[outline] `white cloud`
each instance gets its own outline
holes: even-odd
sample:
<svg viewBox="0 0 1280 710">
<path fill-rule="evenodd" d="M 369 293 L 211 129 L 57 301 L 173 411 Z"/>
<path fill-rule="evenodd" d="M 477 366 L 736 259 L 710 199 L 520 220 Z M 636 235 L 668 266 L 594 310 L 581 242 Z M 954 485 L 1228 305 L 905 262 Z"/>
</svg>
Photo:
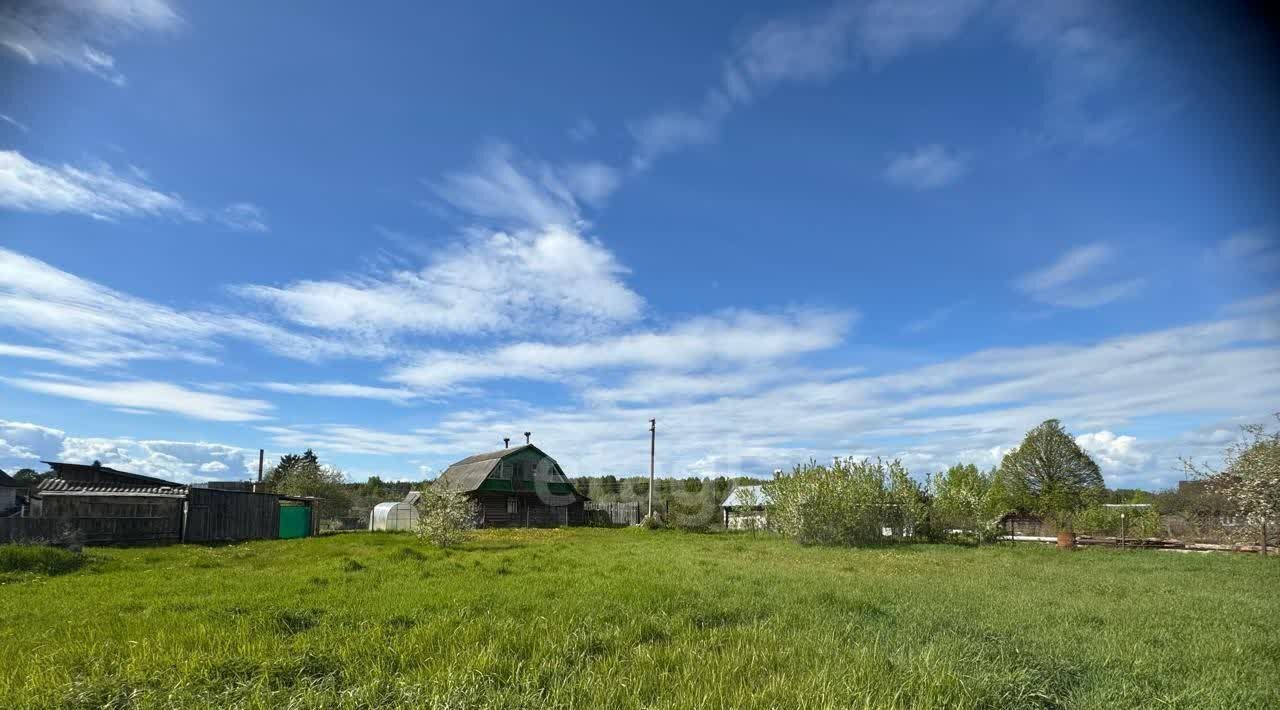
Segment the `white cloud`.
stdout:
<svg viewBox="0 0 1280 710">
<path fill-rule="evenodd" d="M 44 469 L 38 461 L 50 459 L 65 437 L 65 433 L 57 429 L 24 422 L 0 420 L 0 469 L 11 473 L 16 469 L 27 468 Z"/>
<path fill-rule="evenodd" d="M 1006 3 L 997 7 L 1011 24 L 1013 41 L 1039 57 L 1048 70 L 1048 98 L 1045 109 L 1044 140 L 1050 143 L 1066 142 L 1088 146 L 1107 146 L 1131 134 L 1137 126 L 1137 117 L 1131 108 L 1096 100 L 1102 92 L 1116 89 L 1135 60 L 1132 44 L 1121 36 L 1111 7 L 1105 3 L 1087 0 L 1082 2 L 1036 3 Z"/>
<path fill-rule="evenodd" d="M 582 220 L 574 193 L 550 165 L 519 159 L 508 145 L 497 144 L 484 148 L 475 165 L 466 170 L 447 174 L 434 188 L 438 195 L 455 207 L 470 215 L 497 221 L 502 224 L 520 228 L 557 226 L 561 228 L 571 228 Z"/>
<path fill-rule="evenodd" d="M 217 219 L 229 228 L 239 231 L 263 232 L 270 231 L 265 221 L 265 211 L 259 206 L 246 202 L 240 202 L 228 206 L 217 214 Z"/>
<path fill-rule="evenodd" d="M 55 213 L 67 212 L 84 214 L 100 219 L 145 216 L 167 216 L 190 219 L 191 213 L 179 196 L 160 192 L 140 182 L 118 175 L 105 165 L 86 170 L 67 165 L 53 166 L 32 162 L 16 151 L 0 151 L 0 207 L 13 210 Z"/>
<path fill-rule="evenodd" d="M 1212 257 L 1217 263 L 1230 268 L 1244 271 L 1269 272 L 1280 270 L 1280 242 L 1260 230 L 1252 230 L 1237 234 L 1220 242 L 1212 252 Z"/>
<path fill-rule="evenodd" d="M 40 336 L 61 347 L 57 349 L 24 345 L 0 346 L 0 355 L 35 358 L 70 366 L 91 367 L 142 359 L 167 359 L 206 363 L 213 362 L 219 339 L 234 338 L 253 341 L 275 353 L 295 359 L 314 360 L 331 357 L 385 356 L 386 350 L 381 344 L 349 340 L 331 340 L 286 330 L 247 315 L 197 311 L 185 311 L 139 299 L 60 270 L 39 260 L 0 247 L 0 325 Z"/>
<path fill-rule="evenodd" d="M 300 281 L 281 287 L 246 285 L 235 290 L 242 295 L 271 304 L 289 320 L 320 329 L 383 335 L 401 332 L 432 333 L 476 333 L 546 331 L 583 333 L 634 320 L 643 309 L 643 300 L 620 280 L 626 270 L 602 244 L 566 228 L 550 227 L 545 230 L 473 234 L 438 254 L 420 271 L 401 270 L 369 277 L 337 281 Z"/>
<path fill-rule="evenodd" d="M 659 157 L 688 147 L 712 143 L 717 139 L 720 123 L 728 113 L 728 103 L 718 92 L 701 107 L 695 110 L 671 109 L 629 123 L 628 129 L 636 143 L 636 152 L 631 161 L 634 170 L 647 170 Z"/>
<path fill-rule="evenodd" d="M 180 17 L 166 0 L 54 0 L 32 1 L 17 0 L 0 13 L 0 45 L 31 64 L 66 65 L 92 74 L 118 85 L 124 85 L 127 79 L 116 68 L 114 58 L 101 47 L 134 34 L 171 32 L 183 23 Z"/>
<path fill-rule="evenodd" d="M 952 184 L 963 176 L 967 168 L 967 158 L 940 145 L 934 144 L 920 147 L 910 152 L 893 156 L 885 170 L 885 178 L 894 185 L 920 190 L 934 189 Z"/>
<path fill-rule="evenodd" d="M 914 334 L 932 330 L 948 320 L 954 312 L 961 304 L 952 304 L 935 309 L 922 318 L 907 323 L 902 327 L 903 332 Z"/>
<path fill-rule="evenodd" d="M 871 61 L 881 64 L 917 48 L 938 44 L 958 34 L 985 3 L 980 0 L 916 0 L 908 2 L 897 0 L 876 0 L 866 5 L 857 24 L 858 46 Z"/>
<path fill-rule="evenodd" d="M 618 170 L 599 162 L 570 163 L 561 170 L 565 181 L 570 190 L 588 204 L 599 205 L 618 188 L 621 180 Z"/>
<path fill-rule="evenodd" d="M 1129 472 L 1139 470 L 1151 460 L 1151 455 L 1141 450 L 1135 436 L 1119 435 L 1107 430 L 1080 435 L 1075 438 L 1076 443 L 1090 454 L 1103 468 L 1116 472 Z"/>
<path fill-rule="evenodd" d="M 1088 344 L 1063 344 L 991 349 L 923 366 L 860 374 L 795 369 L 770 378 L 771 364 L 722 362 L 718 367 L 684 372 L 645 360 L 619 388 L 603 389 L 593 379 L 564 381 L 583 392 L 581 404 L 559 407 L 509 401 L 485 409 L 448 412 L 435 426 L 401 433 L 360 428 L 339 431 L 303 426 L 289 428 L 278 442 L 300 446 L 312 441 L 370 453 L 417 452 L 437 467 L 493 445 L 500 436 L 528 431 L 571 472 L 629 474 L 647 470 L 647 419 L 657 416 L 659 475 L 684 475 L 689 472 L 764 474 L 813 457 L 825 461 L 835 454 L 904 456 L 920 475 L 961 460 L 992 466 L 1032 427 L 1049 417 L 1059 418 L 1097 453 L 1105 476 L 1112 485 L 1162 486 L 1178 480 L 1178 454 L 1213 454 L 1221 448 L 1179 439 L 1174 429 L 1165 438 L 1130 441 L 1124 433 L 1137 420 L 1158 416 L 1214 421 L 1229 416 L 1266 414 L 1280 398 L 1280 322 L 1241 318 L 1118 337 Z M 587 364 L 603 368 L 620 366 L 588 352 Z M 482 369 L 491 356 L 507 363 L 504 353 L 487 353 L 474 361 Z"/>
<path fill-rule="evenodd" d="M 848 3 L 840 2 L 823 11 L 770 20 L 744 35 L 733 49 L 718 82 L 706 91 L 701 101 L 692 107 L 669 108 L 628 124 L 636 145 L 631 166 L 637 170 L 647 169 L 661 156 L 689 147 L 715 142 L 721 125 L 734 107 L 752 103 L 782 85 L 820 83 L 832 79 L 858 58 L 879 65 L 910 50 L 942 41 L 958 33 L 977 8 L 977 2 L 937 2 L 933 0 L 898 1 L 894 2 Z"/>
<path fill-rule="evenodd" d="M 23 123 L 5 114 L 0 114 L 0 120 L 12 126 L 22 132 L 25 133 L 29 132 L 29 128 Z"/>
<path fill-rule="evenodd" d="M 0 468 L 10 473 L 21 468 L 32 468 L 40 472 L 46 468 L 40 461 L 62 461 L 87 464 L 96 460 L 112 468 L 183 482 L 190 482 L 215 478 L 241 478 L 256 470 L 257 452 L 217 443 L 72 436 L 61 430 L 30 423 L 0 420 Z"/>
<path fill-rule="evenodd" d="M 415 393 L 405 389 L 363 385 L 339 382 L 305 383 L 263 382 L 256 386 L 279 393 L 314 396 L 382 400 L 397 403 L 404 403 L 415 397 Z"/>
<path fill-rule="evenodd" d="M 101 354 L 91 352 L 87 353 L 49 348 L 0 343 L 0 357 L 24 358 L 73 367 L 89 368 L 118 363 L 128 358 L 126 353 L 115 353 Z"/>
<path fill-rule="evenodd" d="M 112 221 L 123 218 L 160 217 L 199 223 L 211 217 L 229 228 L 244 231 L 267 231 L 264 211 L 253 203 L 239 202 L 208 215 L 203 210 L 190 206 L 178 194 L 162 192 L 150 184 L 148 173 L 137 165 L 127 165 L 129 176 L 119 174 L 109 165 L 101 163 L 88 167 L 44 164 L 30 160 L 15 150 L 0 151 L 0 209 L 31 212 L 80 214 L 101 220 Z"/>
<path fill-rule="evenodd" d="M 1120 281 L 1104 280 L 1096 272 L 1114 259 L 1114 249 L 1107 244 L 1095 243 L 1070 250 L 1051 265 L 1024 275 L 1015 281 L 1015 286 L 1035 300 L 1049 305 L 1080 309 L 1097 307 L 1134 295 L 1145 286 L 1145 280 L 1141 278 L 1125 279 Z"/>
<path fill-rule="evenodd" d="M 214 393 L 195 390 L 170 383 L 138 380 L 104 381 L 38 376 L 34 377 L 0 377 L 8 385 L 33 392 L 111 406 L 153 412 L 176 414 L 192 418 L 212 421 L 239 422 L 269 419 L 266 413 L 274 408 L 272 404 L 263 400 L 236 398 Z"/>
<path fill-rule="evenodd" d="M 412 364 L 393 371 L 387 379 L 426 391 L 444 390 L 466 382 L 510 378 L 555 380 L 593 370 L 648 368 L 668 370 L 689 370 L 727 363 L 761 363 L 834 346 L 842 340 L 852 319 L 850 314 L 810 311 L 773 315 L 742 311 L 692 319 L 665 331 L 627 334 L 573 344 L 519 343 L 477 353 L 431 352 Z"/>
<path fill-rule="evenodd" d="M 580 118 L 568 129 L 568 134 L 571 139 L 576 142 L 585 142 L 596 136 L 597 130 L 595 123 L 588 119 L 584 118 Z"/>
<path fill-rule="evenodd" d="M 1274 314 L 1280 314 L 1280 290 L 1275 290 L 1259 296 L 1229 304 L 1224 310 L 1233 313 L 1241 313 L 1270 312 Z"/>
</svg>

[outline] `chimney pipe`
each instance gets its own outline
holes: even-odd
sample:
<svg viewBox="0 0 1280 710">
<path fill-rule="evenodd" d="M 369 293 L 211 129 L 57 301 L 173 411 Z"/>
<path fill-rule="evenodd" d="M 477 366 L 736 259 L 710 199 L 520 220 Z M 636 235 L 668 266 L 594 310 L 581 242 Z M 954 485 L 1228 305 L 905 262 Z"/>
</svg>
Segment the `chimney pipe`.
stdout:
<svg viewBox="0 0 1280 710">
<path fill-rule="evenodd" d="M 509 447 L 509 441 L 510 441 L 509 437 L 504 437 L 503 442 L 504 440 L 504 449 Z"/>
<path fill-rule="evenodd" d="M 524 435 L 526 439 L 526 444 L 530 444 L 530 440 L 531 432 L 526 431 L 525 433 L 524 431 Z"/>
</svg>

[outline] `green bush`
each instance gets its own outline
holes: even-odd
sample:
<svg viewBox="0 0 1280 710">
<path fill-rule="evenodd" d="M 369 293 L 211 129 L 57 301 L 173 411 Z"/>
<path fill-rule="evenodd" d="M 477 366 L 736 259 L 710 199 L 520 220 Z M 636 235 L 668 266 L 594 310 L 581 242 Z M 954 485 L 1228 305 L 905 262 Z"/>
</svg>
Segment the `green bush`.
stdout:
<svg viewBox="0 0 1280 710">
<path fill-rule="evenodd" d="M 884 542 L 886 538 L 911 539 L 930 533 L 928 500 L 920 486 L 913 481 L 900 461 L 840 459 L 831 468 L 813 462 L 796 468 L 789 474 L 780 474 L 764 486 L 770 498 L 770 524 L 780 532 L 804 544 L 853 545 Z"/>
<path fill-rule="evenodd" d="M 1129 508 L 1123 509 L 1092 507 L 1080 514 L 1076 522 L 1076 527 L 1083 532 L 1104 536 L 1119 537 L 1122 533 L 1129 538 L 1145 538 L 1158 536 L 1160 519 L 1159 513 L 1153 508 Z"/>
<path fill-rule="evenodd" d="M 82 554 L 55 547 L 29 544 L 0 545 L 0 573 L 31 573 L 47 575 L 57 575 L 72 572 L 82 567 L 86 561 Z"/>
</svg>

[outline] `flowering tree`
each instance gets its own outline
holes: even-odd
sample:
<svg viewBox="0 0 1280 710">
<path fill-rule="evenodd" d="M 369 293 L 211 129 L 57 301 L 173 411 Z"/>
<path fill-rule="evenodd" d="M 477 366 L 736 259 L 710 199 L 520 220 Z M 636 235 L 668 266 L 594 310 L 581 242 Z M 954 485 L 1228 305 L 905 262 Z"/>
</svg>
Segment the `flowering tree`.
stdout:
<svg viewBox="0 0 1280 710">
<path fill-rule="evenodd" d="M 1222 469 L 1218 469 L 1186 459 L 1182 459 L 1184 467 L 1191 476 L 1206 481 L 1210 489 L 1223 495 L 1244 520 L 1243 534 L 1253 539 L 1261 540 L 1263 555 L 1267 552 L 1268 527 L 1280 523 L 1280 430 L 1269 432 L 1262 423 L 1242 426 L 1243 436 L 1224 450 Z M 1275 416 L 1280 421 L 1280 412 Z"/>
<path fill-rule="evenodd" d="M 418 523 L 415 531 L 419 538 L 442 548 L 452 547 L 465 541 L 475 527 L 478 513 L 476 504 L 463 493 L 441 482 L 425 487 L 417 504 L 419 515 Z"/>
<path fill-rule="evenodd" d="M 927 517 L 927 502 L 918 485 L 910 479 L 905 467 L 897 460 L 890 461 L 839 459 L 830 467 L 811 462 L 797 467 L 789 474 L 779 474 L 763 487 L 770 500 L 770 527 L 805 544 L 856 545 L 884 541 L 884 528 L 889 527 L 896 535 L 906 537 L 915 535 L 917 526 Z"/>
<path fill-rule="evenodd" d="M 994 512 L 992 497 L 992 477 L 985 475 L 973 464 L 955 464 L 934 479 L 935 505 L 948 521 L 962 525 L 973 533 L 979 541 L 994 534 L 994 529 L 991 518 L 998 518 L 1004 511 Z"/>
</svg>

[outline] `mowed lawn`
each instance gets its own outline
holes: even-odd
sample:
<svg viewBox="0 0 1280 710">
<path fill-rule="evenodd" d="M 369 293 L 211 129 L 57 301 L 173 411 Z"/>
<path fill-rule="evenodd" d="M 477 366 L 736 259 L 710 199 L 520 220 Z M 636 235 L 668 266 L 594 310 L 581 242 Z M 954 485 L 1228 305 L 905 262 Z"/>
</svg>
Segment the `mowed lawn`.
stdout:
<svg viewBox="0 0 1280 710">
<path fill-rule="evenodd" d="M 1217 708 L 1280 707 L 1280 562 L 1245 556 L 1090 550 L 1067 554 L 1039 546 L 900 546 L 871 549 L 806 548 L 776 538 L 630 530 L 486 531 L 459 550 L 439 552 L 402 533 L 361 533 L 227 546 L 92 550 L 89 567 L 59 576 L 0 575 L 0 707 L 117 706 L 367 707 L 793 708 L 810 707 L 1164 707 Z"/>
</svg>

